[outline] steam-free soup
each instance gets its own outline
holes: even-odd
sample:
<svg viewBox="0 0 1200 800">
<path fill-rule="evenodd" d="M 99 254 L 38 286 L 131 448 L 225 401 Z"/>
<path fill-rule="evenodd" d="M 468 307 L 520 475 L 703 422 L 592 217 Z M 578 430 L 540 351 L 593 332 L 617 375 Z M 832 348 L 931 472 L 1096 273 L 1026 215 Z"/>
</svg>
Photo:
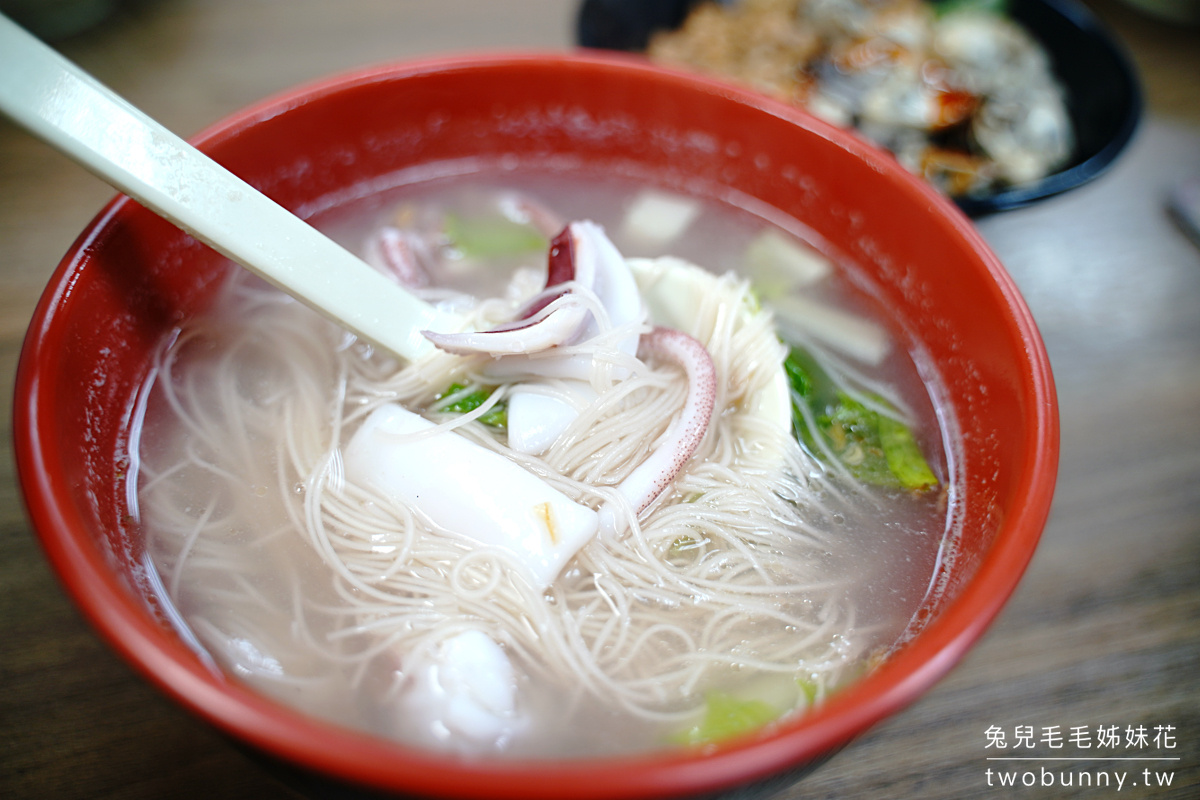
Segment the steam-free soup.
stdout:
<svg viewBox="0 0 1200 800">
<path fill-rule="evenodd" d="M 162 347 L 140 431 L 136 517 L 183 631 L 230 675 L 310 714 L 421 746 L 471 754 L 541 756 L 597 755 L 718 741 L 804 712 L 882 660 L 909 634 L 953 542 L 956 499 L 951 420 L 910 341 L 883 316 L 850 265 L 768 210 L 644 189 L 620 179 L 547 174 L 425 181 L 331 204 L 315 218 L 319 227 L 422 296 L 461 315 L 465 330 L 433 332 L 427 357 L 406 364 L 341 331 L 300 304 L 238 272 L 209 316 L 189 321 Z"/>
</svg>

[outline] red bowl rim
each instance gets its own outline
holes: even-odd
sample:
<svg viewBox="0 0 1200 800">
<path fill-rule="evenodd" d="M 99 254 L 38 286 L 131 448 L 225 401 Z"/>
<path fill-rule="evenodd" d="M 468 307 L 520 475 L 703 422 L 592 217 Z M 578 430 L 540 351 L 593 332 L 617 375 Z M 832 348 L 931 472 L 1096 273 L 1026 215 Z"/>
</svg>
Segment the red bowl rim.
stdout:
<svg viewBox="0 0 1200 800">
<path fill-rule="evenodd" d="M 804 112 L 713 80 L 646 64 L 634 57 L 591 53 L 503 53 L 443 56 L 372 66 L 321 79 L 264 99 L 214 124 L 190 140 L 202 148 L 295 106 L 355 84 L 404 75 L 461 70 L 502 69 L 509 65 L 570 63 L 701 88 L 820 129 L 884 173 L 902 173 L 915 202 L 932 205 L 954 234 L 982 256 L 1029 363 L 1020 388 L 1027 407 L 1037 411 L 1026 432 L 1029 457 L 1016 481 L 1016 493 L 1025 499 L 1003 523 L 1002 531 L 963 590 L 914 641 L 877 670 L 836 695 L 817 710 L 768 732 L 695 751 L 667 751 L 635 756 L 564 760 L 471 761 L 396 745 L 316 720 L 270 701 L 204 665 L 190 649 L 156 623 L 110 569 L 101 553 L 72 533 L 85 527 L 71 512 L 66 488 L 54 480 L 58 465 L 45 442 L 54 425 L 39 369 L 54 358 L 53 313 L 70 292 L 73 271 L 91 241 L 131 201 L 119 196 L 110 202 L 75 242 L 53 276 L 32 317 L 17 369 L 14 406 L 14 451 L 25 505 L 41 544 L 61 583 L 102 637 L 143 676 L 184 707 L 219 730 L 279 760 L 347 782 L 377 789 L 441 797 L 542 798 L 627 798 L 679 796 L 725 789 L 795 768 L 829 754 L 878 721 L 913 702 L 948 672 L 985 631 L 1016 587 L 1033 554 L 1049 513 L 1057 473 L 1059 437 L 1057 401 L 1048 357 L 1034 321 L 1014 282 L 968 219 L 924 183 L 904 173 L 894 160 L 844 132 L 811 119 Z"/>
</svg>

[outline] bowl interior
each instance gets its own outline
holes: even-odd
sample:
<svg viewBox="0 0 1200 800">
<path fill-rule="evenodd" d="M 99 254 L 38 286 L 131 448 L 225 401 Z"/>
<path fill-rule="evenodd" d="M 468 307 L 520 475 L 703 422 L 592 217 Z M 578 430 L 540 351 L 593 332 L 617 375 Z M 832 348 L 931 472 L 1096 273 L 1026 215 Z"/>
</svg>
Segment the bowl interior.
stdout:
<svg viewBox="0 0 1200 800">
<path fill-rule="evenodd" d="M 1071 159 L 1056 172 L 1032 184 L 1006 188 L 981 197 L 962 198 L 955 200 L 968 215 L 977 216 L 1018 208 L 1084 184 L 1106 171 L 1132 138 L 1142 112 L 1141 88 L 1131 61 L 1105 26 L 1078 0 L 1008 0 L 1008 13 L 1034 36 L 1046 50 L 1065 91 L 1069 114 L 1077 141 Z M 654 31 L 676 29 L 700 0 L 582 0 L 577 20 L 577 42 L 586 47 L 636 52 L 644 50 Z"/>
<path fill-rule="evenodd" d="M 817 758 L 923 692 L 967 650 L 1010 595 L 1035 547 L 1049 509 L 1057 460 L 1057 415 L 1048 363 L 1034 324 L 1009 278 L 961 213 L 880 153 L 794 109 L 708 81 L 667 73 L 620 56 L 499 55 L 380 67 L 329 80 L 265 101 L 196 137 L 203 150 L 287 207 L 306 215 L 331 199 L 403 170 L 473 170 L 485 165 L 555 164 L 560 170 L 616 170 L 696 193 L 728 198 L 731 187 L 796 219 L 856 263 L 937 369 L 962 436 L 962 486 L 968 497 L 957 555 L 943 567 L 946 592 L 924 612 L 930 623 L 897 657 L 817 711 L 777 730 L 701 753 L 670 752 L 610 762 L 469 763 L 409 750 L 328 725 L 270 703 L 220 674 L 175 634 L 145 564 L 139 529 L 126 513 L 130 413 L 147 379 L 152 349 L 180 320 L 204 310 L 229 267 L 219 256 L 127 199 L 114 200 L 63 259 L 35 314 L 19 366 L 15 425 L 18 466 L 28 509 L 48 556 L 68 590 L 105 639 L 168 694 L 239 741 L 327 776 L 378 788 L 441 796 L 522 797 L 644 797 L 708 791 L 757 779 Z"/>
</svg>

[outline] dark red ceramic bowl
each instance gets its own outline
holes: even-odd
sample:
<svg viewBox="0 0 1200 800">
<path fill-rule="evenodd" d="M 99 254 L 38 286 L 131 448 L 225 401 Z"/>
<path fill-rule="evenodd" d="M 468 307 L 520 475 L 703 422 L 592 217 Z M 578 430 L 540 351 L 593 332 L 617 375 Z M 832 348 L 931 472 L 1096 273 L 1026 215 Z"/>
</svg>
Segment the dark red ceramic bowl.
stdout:
<svg viewBox="0 0 1200 800">
<path fill-rule="evenodd" d="M 1034 551 L 1051 504 L 1058 454 L 1057 408 L 1050 368 L 1034 322 L 1008 275 L 961 212 L 899 168 L 891 158 L 801 112 L 703 79 L 665 72 L 617 56 L 493 55 L 383 66 L 323 81 L 262 102 L 197 136 L 194 143 L 289 209 L 312 209 L 331 195 L 401 169 L 450 161 L 571 164 L 642 172 L 653 182 L 721 195 L 730 188 L 795 217 L 859 264 L 901 323 L 923 345 L 943 380 L 964 438 L 963 476 L 967 501 L 959 555 L 943 576 L 948 590 L 927 609 L 925 629 L 876 672 L 834 696 L 821 709 L 769 731 L 701 751 L 665 751 L 637 757 L 543 762 L 463 761 L 370 738 L 291 711 L 216 673 L 175 635 L 147 579 L 139 531 L 126 518 L 127 429 L 133 396 L 147 376 L 152 348 L 179 320 L 204 311 L 228 266 L 218 255 L 125 198 L 116 198 L 83 233 L 61 263 L 35 312 L 18 368 L 14 429 L 18 468 L 27 508 L 49 559 L 63 584 L 100 634 L 145 677 L 189 710 L 268 760 L 331 782 L 397 794 L 501 800 L 670 797 L 707 794 L 796 773 L 920 696 L 953 666 L 984 631 L 1014 589 Z"/>
</svg>

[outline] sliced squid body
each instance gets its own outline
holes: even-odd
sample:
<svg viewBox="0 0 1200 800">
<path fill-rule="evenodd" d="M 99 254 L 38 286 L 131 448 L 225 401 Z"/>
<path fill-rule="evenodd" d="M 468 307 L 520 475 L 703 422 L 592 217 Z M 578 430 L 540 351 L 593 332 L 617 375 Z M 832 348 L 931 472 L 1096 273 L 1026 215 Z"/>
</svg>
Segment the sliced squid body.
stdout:
<svg viewBox="0 0 1200 800">
<path fill-rule="evenodd" d="M 539 591 L 551 583 L 568 560 L 598 531 L 597 512 L 575 502 L 512 461 L 393 403 L 374 410 L 357 430 L 342 453 L 347 480 L 369 486 L 398 503 L 420 510 L 439 526 L 472 539 L 475 543 L 504 551 L 523 567 L 527 580 Z"/>
</svg>

